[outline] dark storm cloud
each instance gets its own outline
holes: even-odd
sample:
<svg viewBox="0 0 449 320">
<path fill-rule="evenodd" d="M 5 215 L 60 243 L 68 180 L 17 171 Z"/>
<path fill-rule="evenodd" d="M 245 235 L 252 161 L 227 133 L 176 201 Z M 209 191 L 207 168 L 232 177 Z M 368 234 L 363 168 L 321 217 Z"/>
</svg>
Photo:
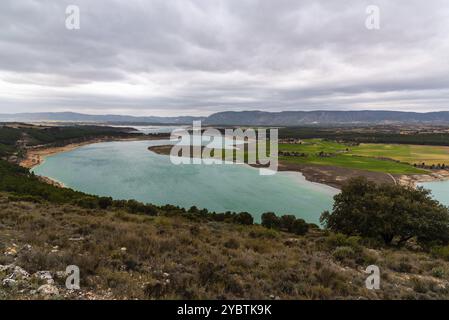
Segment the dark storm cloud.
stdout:
<svg viewBox="0 0 449 320">
<path fill-rule="evenodd" d="M 101 113 L 168 114 L 172 112 L 206 114 L 214 111 L 248 109 L 278 110 L 331 109 L 356 109 L 449 110 L 449 34 L 449 7 L 446 0 L 371 1 L 357 0 L 339 1 L 315 0 L 191 0 L 132 0 L 128 1 L 108 0 L 1 0 L 0 8 L 0 112 L 69 110 Z M 79 6 L 81 13 L 81 30 L 72 31 L 65 28 L 65 8 L 72 4 Z M 381 30 L 368 30 L 365 26 L 367 5 L 376 5 L 380 8 Z"/>
</svg>

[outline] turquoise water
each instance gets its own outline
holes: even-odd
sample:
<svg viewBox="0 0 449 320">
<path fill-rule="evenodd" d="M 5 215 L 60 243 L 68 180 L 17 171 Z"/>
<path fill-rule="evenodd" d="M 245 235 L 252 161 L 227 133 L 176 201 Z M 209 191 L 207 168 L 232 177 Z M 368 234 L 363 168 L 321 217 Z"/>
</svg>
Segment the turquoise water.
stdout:
<svg viewBox="0 0 449 320">
<path fill-rule="evenodd" d="M 153 141 L 115 142 L 100 143 L 84 146 L 74 150 L 49 157 L 41 165 L 34 168 L 36 174 L 50 177 L 76 190 L 103 196 L 110 196 L 116 199 L 131 199 L 160 205 L 171 204 L 187 208 L 194 206 L 219 212 L 232 211 L 238 212 L 245 211 L 249 212 L 254 216 L 256 221 L 260 221 L 260 216 L 263 212 L 272 211 L 278 214 L 293 214 L 309 222 L 318 223 L 320 214 L 325 210 L 331 209 L 333 202 L 332 198 L 339 190 L 323 185 L 308 182 L 298 173 L 278 173 L 273 176 L 259 176 L 259 170 L 245 165 L 173 165 L 168 156 L 159 155 L 147 150 L 148 146 L 168 144 L 167 140 Z"/>
<path fill-rule="evenodd" d="M 444 205 L 449 206 L 449 181 L 436 181 L 434 182 L 422 183 L 418 185 L 422 186 L 426 189 L 427 189 L 431 190 L 433 197 Z"/>
</svg>

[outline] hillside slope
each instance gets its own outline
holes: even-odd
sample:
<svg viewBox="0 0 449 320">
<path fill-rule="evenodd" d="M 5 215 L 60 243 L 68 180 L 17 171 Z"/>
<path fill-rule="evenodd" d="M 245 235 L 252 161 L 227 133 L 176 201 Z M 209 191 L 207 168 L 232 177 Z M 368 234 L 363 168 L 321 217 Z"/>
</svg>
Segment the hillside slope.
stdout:
<svg viewBox="0 0 449 320">
<path fill-rule="evenodd" d="M 217 222 L 195 221 L 179 216 L 152 216 L 130 214 L 117 210 L 91 210 L 69 205 L 41 204 L 17 200 L 6 193 L 0 193 L 0 299 L 74 298 L 87 299 L 167 299 L 174 298 L 197 299 L 326 299 L 335 298 L 358 299 L 364 298 L 379 299 L 449 298 L 449 263 L 432 257 L 427 254 L 395 249 L 368 249 L 357 239 L 313 230 L 304 237 L 267 229 L 257 225 L 247 226 Z M 81 272 L 81 291 L 70 291 L 64 289 L 65 278 L 62 272 L 69 265 L 77 265 Z M 379 265 L 382 275 L 381 290 L 366 290 L 365 285 L 366 274 L 362 271 L 370 264 Z M 56 282 L 41 289 L 50 279 L 42 275 L 49 275 Z"/>
</svg>

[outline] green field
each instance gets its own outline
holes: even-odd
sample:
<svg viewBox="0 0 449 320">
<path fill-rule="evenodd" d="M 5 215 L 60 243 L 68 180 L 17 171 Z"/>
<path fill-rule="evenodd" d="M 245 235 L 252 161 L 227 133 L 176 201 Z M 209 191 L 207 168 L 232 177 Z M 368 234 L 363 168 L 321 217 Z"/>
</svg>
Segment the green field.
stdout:
<svg viewBox="0 0 449 320">
<path fill-rule="evenodd" d="M 288 156 L 280 156 L 281 160 L 288 162 L 302 164 L 307 164 L 326 165 L 357 169 L 396 174 L 415 174 L 426 173 L 427 171 L 423 169 L 415 168 L 413 164 L 422 164 L 431 165 L 444 164 L 449 166 L 449 147 L 384 144 L 361 144 L 357 146 L 319 139 L 305 139 L 302 144 L 279 144 L 279 151 L 288 152 L 298 152 L 306 154 L 306 157 Z M 326 154 L 323 156 L 319 155 L 320 151 Z"/>
<path fill-rule="evenodd" d="M 424 163 L 427 165 L 433 165 L 444 164 L 449 167 L 449 147 L 439 146 L 402 145 L 390 144 L 362 144 L 359 146 L 351 148 L 351 153 L 362 156 L 375 157 L 384 157 L 393 159 L 412 164 L 419 164 Z"/>
</svg>

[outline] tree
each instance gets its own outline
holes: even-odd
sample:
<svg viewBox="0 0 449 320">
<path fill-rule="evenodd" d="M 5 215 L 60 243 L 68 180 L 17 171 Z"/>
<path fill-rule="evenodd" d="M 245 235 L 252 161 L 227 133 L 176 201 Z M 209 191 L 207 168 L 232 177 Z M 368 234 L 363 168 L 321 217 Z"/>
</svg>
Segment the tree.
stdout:
<svg viewBox="0 0 449 320">
<path fill-rule="evenodd" d="M 113 199 L 110 197 L 100 197 L 98 200 L 98 204 L 101 209 L 106 209 L 112 205 L 113 203 Z"/>
<path fill-rule="evenodd" d="M 188 211 L 188 213 L 195 213 L 195 214 L 199 212 L 199 210 L 196 206 L 192 206 Z"/>
<path fill-rule="evenodd" d="M 253 223 L 253 219 L 252 215 L 247 212 L 243 212 L 236 214 L 234 218 L 234 222 L 245 225 L 252 225 Z"/>
<path fill-rule="evenodd" d="M 356 235 L 375 238 L 381 238 L 387 244 L 391 244 L 395 239 L 398 246 L 415 237 L 421 244 L 432 242 L 445 243 L 449 242 L 449 209 L 432 198 L 429 191 L 422 188 L 417 189 L 391 184 L 377 184 L 370 182 L 365 178 L 352 178 L 342 189 L 342 192 L 334 197 L 335 202 L 332 213 L 328 212 L 323 213 L 320 220 L 327 229 L 349 235 Z"/>
<path fill-rule="evenodd" d="M 286 230 L 290 232 L 292 232 L 293 224 L 295 223 L 296 217 L 293 215 L 282 215 L 280 219 L 280 228 Z"/>
<path fill-rule="evenodd" d="M 280 219 L 272 212 L 268 212 L 261 215 L 261 222 L 262 226 L 263 226 L 270 229 L 279 229 L 280 227 Z"/>
<path fill-rule="evenodd" d="M 292 225 L 291 232 L 295 233 L 297 235 L 305 235 L 308 231 L 309 227 L 307 223 L 302 219 L 296 219 Z"/>
</svg>

